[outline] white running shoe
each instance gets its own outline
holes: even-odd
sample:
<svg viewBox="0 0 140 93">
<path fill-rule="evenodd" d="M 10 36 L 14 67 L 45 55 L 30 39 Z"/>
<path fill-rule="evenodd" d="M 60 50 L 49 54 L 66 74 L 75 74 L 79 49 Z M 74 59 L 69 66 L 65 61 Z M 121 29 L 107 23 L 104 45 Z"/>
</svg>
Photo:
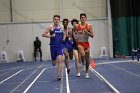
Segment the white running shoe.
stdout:
<svg viewBox="0 0 140 93">
<path fill-rule="evenodd" d="M 86 80 L 87 79 L 89 79 L 89 74 L 87 72 L 85 75 Z"/>
<path fill-rule="evenodd" d="M 77 77 L 80 77 L 80 71 L 77 75 Z"/>
</svg>

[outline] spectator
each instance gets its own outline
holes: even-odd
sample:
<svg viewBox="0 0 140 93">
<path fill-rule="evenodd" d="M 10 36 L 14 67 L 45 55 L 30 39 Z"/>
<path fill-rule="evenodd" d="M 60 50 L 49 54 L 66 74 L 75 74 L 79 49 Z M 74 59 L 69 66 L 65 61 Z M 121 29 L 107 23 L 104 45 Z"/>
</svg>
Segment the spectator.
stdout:
<svg viewBox="0 0 140 93">
<path fill-rule="evenodd" d="M 34 42 L 34 57 L 36 62 L 37 58 L 36 60 L 37 54 L 38 51 L 40 54 L 40 61 L 42 61 L 42 53 L 41 46 L 41 42 L 37 36 L 36 39 Z"/>
</svg>

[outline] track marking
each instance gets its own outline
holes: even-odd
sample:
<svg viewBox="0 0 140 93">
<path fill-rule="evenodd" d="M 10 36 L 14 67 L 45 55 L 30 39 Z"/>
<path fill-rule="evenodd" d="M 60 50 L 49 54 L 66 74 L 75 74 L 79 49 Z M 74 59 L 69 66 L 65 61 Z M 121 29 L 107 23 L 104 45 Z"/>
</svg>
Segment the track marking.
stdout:
<svg viewBox="0 0 140 93">
<path fill-rule="evenodd" d="M 65 68 L 66 76 L 66 83 L 67 93 L 70 93 L 69 81 L 67 72 L 67 68 Z"/>
<path fill-rule="evenodd" d="M 0 70 L 0 73 L 2 71 L 11 70 L 20 69 L 24 69 L 19 67 L 23 67 L 21 66 L 17 66 L 16 68 L 6 69 L 4 69 Z"/>
<path fill-rule="evenodd" d="M 140 77 L 140 75 L 138 75 L 129 71 L 126 70 L 117 66 L 112 65 L 111 63 L 124 63 L 128 62 L 135 63 L 137 62 L 132 62 L 132 60 L 126 60 L 124 61 L 118 61 L 106 62 L 100 63 L 96 63 L 96 65 L 107 64 L 108 64 L 116 68 L 124 71 L 125 72 L 130 73 L 128 74 L 133 75 L 139 77 Z"/>
<path fill-rule="evenodd" d="M 17 89 L 28 79 L 40 68 L 42 68 L 40 67 L 44 64 L 41 65 L 36 69 L 26 78 L 16 87 L 9 93 L 12 93 Z"/>
<path fill-rule="evenodd" d="M 23 71 L 23 69 L 21 70 L 9 77 L 0 82 L 0 84 L 1 84 L 11 78 Z"/>
<path fill-rule="evenodd" d="M 32 67 L 28 68 L 30 67 L 26 68 L 25 68 L 23 64 L 22 66 L 18 66 L 15 68 L 5 69 L 1 69 L 0 72 L 3 71 L 9 70 L 22 69 L 26 69 L 24 70 L 28 69 L 26 70 L 30 69 L 34 69 L 39 67 Z M 44 68 L 48 68 L 46 67 L 48 66 L 44 67 Z M 10 64 L 12 64 L 11 62 Z M 43 65 L 43 64 L 42 63 L 42 65 Z"/>
<path fill-rule="evenodd" d="M 61 80 L 61 84 L 60 89 L 60 93 L 63 93 L 63 69 L 64 65 L 62 65 L 62 72 L 61 77 L 62 75 Z"/>
<path fill-rule="evenodd" d="M 109 64 L 110 65 L 116 68 L 128 73 L 131 75 L 133 75 L 140 78 L 140 75 L 138 75 L 129 71 L 124 69 L 117 66 L 116 66 Z"/>
<path fill-rule="evenodd" d="M 101 81 L 105 82 L 114 93 L 121 93 L 109 82 L 99 73 L 93 69 L 92 69 L 91 65 L 89 68 Z"/>
<path fill-rule="evenodd" d="M 96 63 L 96 65 L 106 64 L 115 63 L 121 63 L 132 62 L 132 60 L 126 60 L 124 61 L 116 61 L 106 62 L 100 63 Z"/>
<path fill-rule="evenodd" d="M 31 87 L 36 81 L 40 76 L 46 69 L 45 67 L 40 73 L 33 81 L 26 89 L 23 93 L 27 93 L 28 91 Z"/>
</svg>

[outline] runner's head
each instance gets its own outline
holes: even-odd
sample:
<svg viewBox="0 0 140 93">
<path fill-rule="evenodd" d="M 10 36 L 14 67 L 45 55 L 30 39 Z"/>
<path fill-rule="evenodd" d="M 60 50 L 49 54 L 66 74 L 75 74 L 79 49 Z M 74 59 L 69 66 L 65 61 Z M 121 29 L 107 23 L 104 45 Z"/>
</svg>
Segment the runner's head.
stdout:
<svg viewBox="0 0 140 93">
<path fill-rule="evenodd" d="M 76 19 L 73 19 L 71 22 L 72 26 L 76 26 L 74 25 L 79 23 L 80 22 Z"/>
<path fill-rule="evenodd" d="M 63 23 L 64 29 L 66 27 L 67 28 L 69 22 L 68 19 L 63 19 Z"/>
<path fill-rule="evenodd" d="M 82 23 L 86 22 L 87 17 L 85 13 L 81 13 L 80 15 L 80 19 Z"/>
<path fill-rule="evenodd" d="M 60 16 L 58 15 L 54 15 L 53 19 L 54 23 L 54 25 L 59 25 L 60 20 Z"/>
</svg>

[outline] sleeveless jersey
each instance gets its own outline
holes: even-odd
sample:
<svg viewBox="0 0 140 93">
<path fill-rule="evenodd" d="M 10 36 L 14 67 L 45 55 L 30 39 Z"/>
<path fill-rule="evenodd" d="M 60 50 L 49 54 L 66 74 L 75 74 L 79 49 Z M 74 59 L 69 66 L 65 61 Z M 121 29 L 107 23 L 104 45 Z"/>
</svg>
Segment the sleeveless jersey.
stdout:
<svg viewBox="0 0 140 93">
<path fill-rule="evenodd" d="M 56 34 L 55 35 L 55 37 L 51 37 L 50 40 L 50 45 L 52 46 L 59 47 L 60 46 L 61 48 L 62 44 L 63 34 L 61 27 L 59 26 L 60 27 L 55 28 L 57 27 L 53 27 L 52 31 L 50 31 L 50 35 Z"/>
<path fill-rule="evenodd" d="M 72 31 L 72 34 L 73 46 L 74 49 L 78 49 L 77 46 L 76 41 L 77 43 L 77 29 L 75 32 L 72 28 L 73 33 Z"/>
<path fill-rule="evenodd" d="M 64 48 L 67 48 L 68 50 L 72 50 L 72 48 L 73 42 L 71 41 L 69 41 L 69 37 L 66 37 L 65 41 L 63 41 Z M 69 35 L 69 31 L 65 31 L 64 34 Z M 67 27 L 67 29 L 68 29 L 68 28 Z"/>
<path fill-rule="evenodd" d="M 78 33 L 77 31 L 78 41 L 76 42 L 88 42 L 89 36 L 86 32 L 82 32 L 86 29 L 87 32 L 89 29 L 89 27 L 87 23 L 86 23 L 84 27 L 82 27 L 79 23 L 77 29 Z"/>
</svg>

